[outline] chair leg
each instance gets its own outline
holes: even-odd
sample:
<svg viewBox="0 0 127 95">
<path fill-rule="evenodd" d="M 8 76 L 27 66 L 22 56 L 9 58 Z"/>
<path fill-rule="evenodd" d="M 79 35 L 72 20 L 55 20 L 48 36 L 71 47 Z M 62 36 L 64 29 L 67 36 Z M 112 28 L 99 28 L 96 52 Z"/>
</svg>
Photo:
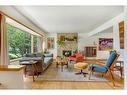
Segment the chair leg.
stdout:
<svg viewBox="0 0 127 95">
<path fill-rule="evenodd" d="M 109 74 L 110 74 L 113 85 L 114 86 L 115 86 L 113 74 L 112 74 L 111 70 L 109 70 Z"/>
<path fill-rule="evenodd" d="M 68 62 L 67 64 L 67 69 L 68 67 Z"/>
<path fill-rule="evenodd" d="M 89 75 L 89 81 L 92 73 L 93 73 L 91 69 Z"/>
<path fill-rule="evenodd" d="M 58 63 L 56 63 L 56 68 L 58 68 Z"/>
<path fill-rule="evenodd" d="M 102 79 L 104 75 L 102 72 Z"/>
<path fill-rule="evenodd" d="M 121 78 L 122 80 L 122 67 L 120 70 Z"/>
</svg>

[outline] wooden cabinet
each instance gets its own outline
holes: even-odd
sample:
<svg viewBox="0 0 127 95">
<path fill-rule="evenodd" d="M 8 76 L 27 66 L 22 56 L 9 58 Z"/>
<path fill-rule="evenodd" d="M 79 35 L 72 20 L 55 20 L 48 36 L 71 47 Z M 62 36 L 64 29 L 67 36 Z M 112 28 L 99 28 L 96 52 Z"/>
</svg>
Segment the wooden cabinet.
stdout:
<svg viewBox="0 0 127 95">
<path fill-rule="evenodd" d="M 120 49 L 124 49 L 124 21 L 123 21 L 119 23 L 119 33 L 120 45 Z"/>
<path fill-rule="evenodd" d="M 89 46 L 85 47 L 85 53 L 86 57 L 96 57 L 97 55 L 97 47 L 95 46 Z"/>
</svg>

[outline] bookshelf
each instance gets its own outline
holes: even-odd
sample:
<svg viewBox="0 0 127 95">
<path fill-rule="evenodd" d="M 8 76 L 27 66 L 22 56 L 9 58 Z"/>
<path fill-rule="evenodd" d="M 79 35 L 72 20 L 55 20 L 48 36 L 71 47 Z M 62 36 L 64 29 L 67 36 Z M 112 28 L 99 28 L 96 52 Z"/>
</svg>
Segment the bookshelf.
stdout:
<svg viewBox="0 0 127 95">
<path fill-rule="evenodd" d="M 97 47 L 95 46 L 86 46 L 85 49 L 85 53 L 86 57 L 96 57 L 97 55 Z"/>
</svg>

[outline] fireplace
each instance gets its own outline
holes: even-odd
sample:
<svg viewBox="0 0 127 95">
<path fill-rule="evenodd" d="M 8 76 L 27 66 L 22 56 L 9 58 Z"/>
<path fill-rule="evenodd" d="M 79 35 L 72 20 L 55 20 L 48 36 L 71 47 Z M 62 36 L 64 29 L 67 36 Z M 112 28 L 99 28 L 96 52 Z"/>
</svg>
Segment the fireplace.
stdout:
<svg viewBox="0 0 127 95">
<path fill-rule="evenodd" d="M 72 52 L 71 50 L 63 50 L 63 56 L 67 57 L 71 56 Z"/>
</svg>

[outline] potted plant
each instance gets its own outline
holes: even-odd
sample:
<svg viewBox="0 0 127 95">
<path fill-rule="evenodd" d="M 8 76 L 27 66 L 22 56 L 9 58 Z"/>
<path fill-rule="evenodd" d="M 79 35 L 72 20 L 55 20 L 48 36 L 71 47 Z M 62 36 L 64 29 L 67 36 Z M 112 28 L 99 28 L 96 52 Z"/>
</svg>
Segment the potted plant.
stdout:
<svg viewBox="0 0 127 95">
<path fill-rule="evenodd" d="M 77 42 L 77 36 L 75 36 L 73 37 L 76 42 Z"/>
<path fill-rule="evenodd" d="M 57 40 L 57 44 L 61 47 L 65 45 L 65 43 L 58 38 Z"/>
<path fill-rule="evenodd" d="M 61 51 L 64 46 L 66 44 L 62 41 L 60 41 L 62 40 L 58 38 L 57 41 L 58 47 L 59 45 L 59 47 Z M 62 52 L 60 56 L 62 59 L 63 57 Z"/>
</svg>

